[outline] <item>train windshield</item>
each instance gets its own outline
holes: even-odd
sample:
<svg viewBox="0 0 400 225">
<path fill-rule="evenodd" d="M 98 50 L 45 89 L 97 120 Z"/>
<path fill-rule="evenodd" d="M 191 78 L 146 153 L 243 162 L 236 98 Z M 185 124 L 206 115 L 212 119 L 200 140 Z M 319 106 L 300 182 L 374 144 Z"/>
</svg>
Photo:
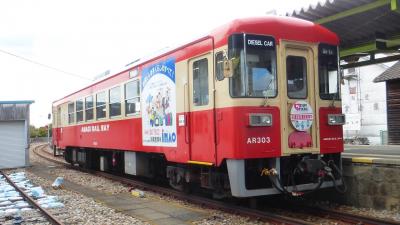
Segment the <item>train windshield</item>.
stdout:
<svg viewBox="0 0 400 225">
<path fill-rule="evenodd" d="M 232 97 L 274 97 L 277 95 L 276 62 L 276 57 L 275 42 L 274 38 L 267 36 L 244 34 L 235 34 L 229 37 L 229 57 L 232 61 L 233 71 L 233 75 L 230 81 L 230 93 Z"/>
<path fill-rule="evenodd" d="M 337 47 L 332 45 L 320 44 L 319 47 L 319 90 L 321 99 L 330 100 L 339 100 L 340 98 L 339 89 L 340 85 L 339 85 L 338 62 Z"/>
</svg>

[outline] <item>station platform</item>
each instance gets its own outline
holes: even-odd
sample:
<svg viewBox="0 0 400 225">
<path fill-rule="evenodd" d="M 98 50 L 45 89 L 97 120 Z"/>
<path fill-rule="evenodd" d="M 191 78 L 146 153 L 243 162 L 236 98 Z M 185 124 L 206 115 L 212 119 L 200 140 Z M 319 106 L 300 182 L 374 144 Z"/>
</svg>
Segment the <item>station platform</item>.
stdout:
<svg viewBox="0 0 400 225">
<path fill-rule="evenodd" d="M 345 145 L 345 149 L 342 155 L 344 162 L 349 161 L 356 163 L 384 164 L 396 165 L 400 165 L 400 146 L 394 145 Z"/>
</svg>

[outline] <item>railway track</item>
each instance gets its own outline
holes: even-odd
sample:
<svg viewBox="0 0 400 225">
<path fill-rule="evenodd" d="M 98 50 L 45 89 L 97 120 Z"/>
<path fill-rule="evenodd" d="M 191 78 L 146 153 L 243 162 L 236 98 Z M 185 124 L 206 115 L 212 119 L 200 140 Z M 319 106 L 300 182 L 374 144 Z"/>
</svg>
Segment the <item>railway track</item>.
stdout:
<svg viewBox="0 0 400 225">
<path fill-rule="evenodd" d="M 60 221 L 53 215 L 48 211 L 42 207 L 31 197 L 26 194 L 21 188 L 17 186 L 15 182 L 13 182 L 11 178 L 2 171 L 0 171 L 0 174 L 4 176 L 8 183 L 18 192 L 22 195 L 23 199 L 24 199 L 32 206 L 40 211 L 41 213 L 51 224 L 56 225 L 62 225 L 64 224 Z"/>
<path fill-rule="evenodd" d="M 280 215 L 273 213 L 236 205 L 199 196 L 191 195 L 168 188 L 150 184 L 145 182 L 99 171 L 95 171 L 73 166 L 63 160 L 56 158 L 49 152 L 44 150 L 47 146 L 46 144 L 37 146 L 32 151 L 39 156 L 47 160 L 73 169 L 103 177 L 115 181 L 137 188 L 144 190 L 152 191 L 164 195 L 169 196 L 195 204 L 231 213 L 254 218 L 274 224 L 297 224 L 310 225 L 314 223 L 291 217 Z M 313 207 L 302 205 L 298 205 L 298 208 L 303 212 L 312 215 L 330 220 L 335 220 L 339 222 L 336 224 L 353 224 L 376 225 L 400 225 L 400 222 L 391 220 L 387 220 L 339 211 L 327 208 Z"/>
<path fill-rule="evenodd" d="M 398 222 L 390 220 L 385 220 L 377 218 L 367 216 L 363 216 L 349 213 L 345 212 L 342 212 L 330 209 L 323 208 L 320 207 L 313 210 L 317 210 L 321 213 L 334 217 L 339 217 L 344 221 L 350 222 L 359 221 L 357 224 L 372 225 L 400 225 L 400 222 Z"/>
</svg>

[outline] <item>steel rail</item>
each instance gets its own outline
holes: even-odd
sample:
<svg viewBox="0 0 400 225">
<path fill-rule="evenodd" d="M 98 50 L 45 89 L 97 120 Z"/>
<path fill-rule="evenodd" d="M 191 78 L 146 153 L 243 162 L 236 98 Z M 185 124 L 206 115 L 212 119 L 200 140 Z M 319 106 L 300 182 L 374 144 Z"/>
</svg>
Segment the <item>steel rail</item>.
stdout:
<svg viewBox="0 0 400 225">
<path fill-rule="evenodd" d="M 44 144 L 36 146 L 33 148 L 33 152 L 40 157 L 45 159 L 51 162 L 64 165 L 64 166 L 68 166 L 72 165 L 64 161 L 56 159 L 54 159 L 54 156 L 50 153 L 46 151 L 44 151 L 45 153 L 43 154 L 38 151 L 41 149 L 47 146 L 47 144 Z M 43 155 L 46 154 L 47 156 Z"/>
<path fill-rule="evenodd" d="M 24 199 L 25 199 L 32 205 L 40 211 L 49 221 L 50 222 L 55 225 L 63 225 L 63 223 L 56 218 L 48 211 L 40 206 L 34 199 L 29 196 L 20 188 L 2 171 L 0 171 L 0 174 L 2 174 L 10 184 L 11 185 L 22 195 Z"/>
<path fill-rule="evenodd" d="M 342 219 L 343 221 L 350 222 L 355 224 L 372 225 L 400 225 L 400 222 L 398 221 L 383 219 L 381 219 L 369 216 L 354 214 L 326 208 L 320 207 L 315 207 L 311 209 L 318 211 L 319 213 L 323 213 L 332 217 Z"/>
</svg>

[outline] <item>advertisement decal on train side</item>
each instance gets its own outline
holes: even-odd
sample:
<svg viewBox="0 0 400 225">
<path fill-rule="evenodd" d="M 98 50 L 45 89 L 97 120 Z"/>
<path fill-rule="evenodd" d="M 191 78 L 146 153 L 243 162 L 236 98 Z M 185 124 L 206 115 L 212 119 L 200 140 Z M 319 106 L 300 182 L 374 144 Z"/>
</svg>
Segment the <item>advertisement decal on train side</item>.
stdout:
<svg viewBox="0 0 400 225">
<path fill-rule="evenodd" d="M 175 71 L 175 59 L 168 59 L 168 60 L 146 67 L 142 70 L 142 83 L 141 81 L 142 89 L 141 95 L 143 112 L 142 115 L 142 141 L 144 146 L 156 146 L 177 147 L 176 122 L 176 94 Z"/>
</svg>

